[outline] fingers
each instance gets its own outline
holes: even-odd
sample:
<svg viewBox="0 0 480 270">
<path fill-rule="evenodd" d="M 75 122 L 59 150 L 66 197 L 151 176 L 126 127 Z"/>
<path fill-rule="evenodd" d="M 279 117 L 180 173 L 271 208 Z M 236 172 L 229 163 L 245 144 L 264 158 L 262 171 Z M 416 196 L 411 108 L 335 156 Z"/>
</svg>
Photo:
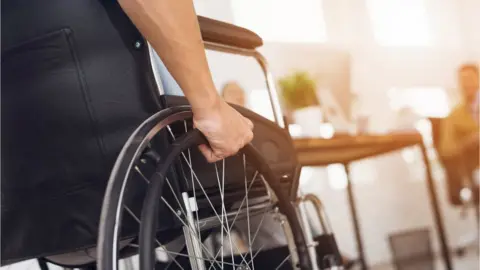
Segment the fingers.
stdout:
<svg viewBox="0 0 480 270">
<path fill-rule="evenodd" d="M 204 145 L 199 145 L 198 148 L 204 157 L 206 158 L 207 162 L 212 163 L 222 160 L 237 153 L 240 148 L 231 151 L 230 153 L 224 154 L 221 152 L 217 150 L 219 149 L 213 150 L 210 146 Z"/>
<path fill-rule="evenodd" d="M 227 146 L 218 146 L 213 149 L 212 150 L 211 146 L 205 145 L 199 145 L 198 148 L 199 150 L 209 163 L 213 163 L 219 161 L 228 157 L 234 155 L 249 142 L 251 141 L 251 137 L 253 137 L 253 134 L 245 140 L 239 143 L 236 147 L 231 145 Z"/>
<path fill-rule="evenodd" d="M 246 118 L 243 118 L 246 120 L 247 126 L 251 129 L 249 130 L 253 130 L 254 126 L 252 121 L 250 119 Z"/>
<path fill-rule="evenodd" d="M 230 106 L 226 105 L 227 106 L 220 107 L 219 111 L 214 111 L 212 115 L 196 118 L 194 113 L 194 126 L 202 132 L 206 137 L 209 143 L 208 145 L 200 145 L 199 150 L 205 157 L 208 162 L 212 163 L 223 159 L 235 154 L 253 139 L 253 133 L 254 123 L 249 119 L 244 117 Z"/>
<path fill-rule="evenodd" d="M 199 145 L 198 148 L 203 155 L 209 163 L 212 163 L 218 161 L 222 159 L 221 157 L 217 157 L 214 153 L 213 151 L 209 146 L 205 145 Z"/>
<path fill-rule="evenodd" d="M 247 131 L 243 138 L 240 142 L 238 146 L 238 150 L 237 151 L 240 149 L 241 149 L 246 145 L 251 142 L 254 136 L 253 137 L 253 133 L 250 129 L 249 131 Z"/>
</svg>

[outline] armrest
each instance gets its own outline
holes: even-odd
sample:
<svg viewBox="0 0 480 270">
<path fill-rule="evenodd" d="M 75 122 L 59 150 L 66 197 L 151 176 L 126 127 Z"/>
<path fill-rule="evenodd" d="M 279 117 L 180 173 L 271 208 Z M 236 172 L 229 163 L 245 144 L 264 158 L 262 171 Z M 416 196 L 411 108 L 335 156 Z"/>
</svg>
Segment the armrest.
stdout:
<svg viewBox="0 0 480 270">
<path fill-rule="evenodd" d="M 255 33 L 249 30 L 235 25 L 212 19 L 201 16 L 197 16 L 199 23 L 203 40 L 206 42 L 219 43 L 219 44 L 243 48 L 244 49 L 254 49 L 263 45 L 263 40 Z"/>
</svg>

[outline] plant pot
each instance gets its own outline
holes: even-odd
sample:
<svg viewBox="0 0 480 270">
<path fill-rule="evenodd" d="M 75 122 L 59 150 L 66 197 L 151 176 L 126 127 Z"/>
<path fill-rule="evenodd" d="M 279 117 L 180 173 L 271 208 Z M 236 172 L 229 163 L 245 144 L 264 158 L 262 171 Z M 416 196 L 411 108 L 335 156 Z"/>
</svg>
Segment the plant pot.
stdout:
<svg viewBox="0 0 480 270">
<path fill-rule="evenodd" d="M 301 135 L 305 137 L 320 137 L 321 133 L 320 125 L 321 125 L 323 119 L 322 114 L 321 108 L 318 106 L 311 106 L 295 110 L 293 113 L 293 118 L 296 124 L 300 125 L 301 131 Z"/>
</svg>

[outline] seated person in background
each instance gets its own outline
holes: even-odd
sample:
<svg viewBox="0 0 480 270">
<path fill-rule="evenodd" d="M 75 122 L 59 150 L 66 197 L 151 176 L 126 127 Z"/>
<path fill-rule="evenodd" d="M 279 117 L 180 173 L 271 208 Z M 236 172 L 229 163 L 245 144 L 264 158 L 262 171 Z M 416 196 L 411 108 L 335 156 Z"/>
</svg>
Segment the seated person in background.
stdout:
<svg viewBox="0 0 480 270">
<path fill-rule="evenodd" d="M 244 90 L 241 87 L 238 83 L 232 81 L 225 84 L 222 90 L 222 95 L 223 99 L 229 103 L 230 103 L 244 107 L 246 107 L 246 99 Z"/>
<path fill-rule="evenodd" d="M 471 172 L 474 168 L 478 167 L 479 145 L 479 69 L 477 65 L 471 64 L 465 64 L 459 68 L 458 73 L 459 86 L 462 92 L 463 102 L 455 108 L 442 123 L 440 139 L 440 154 L 445 161 L 463 160 L 460 163 L 467 165 L 466 169 Z"/>
</svg>

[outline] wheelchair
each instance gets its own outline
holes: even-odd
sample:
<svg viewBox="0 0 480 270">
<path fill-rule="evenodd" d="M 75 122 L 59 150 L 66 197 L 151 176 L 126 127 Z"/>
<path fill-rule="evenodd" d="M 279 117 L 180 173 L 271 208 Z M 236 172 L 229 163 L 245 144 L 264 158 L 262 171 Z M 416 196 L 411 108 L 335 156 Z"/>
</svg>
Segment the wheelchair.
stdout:
<svg viewBox="0 0 480 270">
<path fill-rule="evenodd" d="M 2 167 L 7 169 L 2 175 L 2 265 L 38 257 L 41 269 L 48 269 L 47 262 L 70 268 L 93 269 L 134 269 L 135 262 L 142 269 L 341 269 L 341 263 L 332 232 L 328 231 L 327 251 L 317 260 L 316 244 L 305 231 L 304 211 L 299 207 L 304 201 L 296 199 L 300 168 L 290 136 L 285 128 L 273 80 L 264 57 L 255 49 L 264 43 L 255 33 L 245 29 L 203 17 L 198 17 L 206 49 L 254 57 L 264 72 L 275 118 L 275 123 L 242 107 L 234 107 L 254 123 L 254 140 L 236 155 L 212 164 L 207 163 L 197 149 L 198 145 L 208 143 L 202 134 L 193 128 L 192 113 L 185 98 L 162 93 L 153 62 L 153 49 L 139 34 L 114 1 L 83 1 L 72 3 L 57 0 L 56 8 L 73 9 L 85 17 L 52 19 L 54 25 L 63 25 L 66 19 L 70 26 L 47 34 L 30 42 L 19 42 L 22 38 L 1 35 L 6 42 L 2 53 L 2 87 L 6 94 L 2 93 L 2 132 L 9 127 L 2 139 Z M 24 107 L 18 108 L 18 98 L 12 89 L 31 89 L 33 82 L 21 76 L 31 76 L 30 68 L 23 74 L 24 54 L 56 44 L 56 53 L 76 70 L 72 76 L 81 80 L 74 93 L 88 105 L 85 115 L 70 113 L 68 120 L 58 113 L 42 126 L 18 127 L 10 115 L 16 115 L 16 121 L 25 123 L 40 111 L 52 112 L 51 104 L 31 113 L 23 110 L 40 97 L 27 98 Z M 257 241 L 263 222 L 268 219 L 275 221 L 268 230 L 281 231 L 285 246 L 268 247 L 269 240 Z M 94 119 L 95 129 L 90 133 L 82 131 L 86 124 L 82 121 L 77 128 L 65 125 L 72 117 Z M 8 10 L 16 5 L 12 1 L 2 5 L 2 25 L 13 26 Z M 213 230 L 221 231 L 221 244 L 216 248 L 208 242 Z M 7 180 L 21 176 L 26 179 L 43 177 L 49 181 L 12 182 Z M 48 8 L 31 0 L 21 0 L 37 6 L 36 13 L 48 14 Z M 243 237 L 232 237 L 234 225 L 243 224 Z M 100 82 L 89 78 L 100 70 L 108 74 Z M 116 96 L 119 106 L 108 102 L 104 95 Z M 48 166 L 61 167 L 53 175 L 45 171 Z M 112 60 L 112 53 L 115 61 L 104 66 L 94 66 L 106 59 Z M 34 87 L 44 90 L 53 88 L 51 83 Z M 51 138 L 51 128 L 65 137 Z M 24 169 L 25 164 L 32 164 L 34 174 Z M 21 10 L 16 16 L 30 16 L 29 11 Z M 32 138 L 24 132 L 32 128 L 36 136 Z M 89 62 L 92 55 L 101 59 L 95 63 Z M 85 31 L 84 23 L 96 25 Z M 105 85 L 104 81 L 109 79 L 117 82 Z M 79 136 L 95 138 L 94 143 Z M 69 110 L 59 105 L 54 110 Z M 17 32 L 26 33 L 19 24 Z M 117 70 L 109 75 L 108 68 Z M 99 132 L 104 135 L 97 141 Z M 120 81 L 117 74 L 124 74 Z M 97 87 L 103 91 L 91 91 Z M 109 103 L 109 111 L 103 108 Z"/>
</svg>

